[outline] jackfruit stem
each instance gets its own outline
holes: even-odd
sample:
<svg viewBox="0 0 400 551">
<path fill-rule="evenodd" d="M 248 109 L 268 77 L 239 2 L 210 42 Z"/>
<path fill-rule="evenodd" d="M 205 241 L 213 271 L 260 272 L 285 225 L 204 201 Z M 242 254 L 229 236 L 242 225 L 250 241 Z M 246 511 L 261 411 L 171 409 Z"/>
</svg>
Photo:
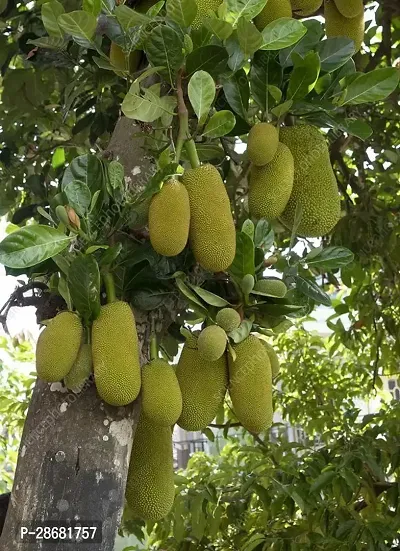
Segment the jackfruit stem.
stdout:
<svg viewBox="0 0 400 551">
<path fill-rule="evenodd" d="M 150 342 L 150 361 L 158 359 L 158 352 L 157 339 L 155 334 L 152 334 L 152 336 Z"/>
<path fill-rule="evenodd" d="M 109 272 L 103 272 L 103 279 L 106 290 L 107 299 L 107 303 L 117 302 L 115 287 L 115 285 L 113 275 Z"/>
<path fill-rule="evenodd" d="M 190 163 L 192 168 L 197 168 L 200 166 L 200 162 L 195 144 L 194 140 L 190 139 L 185 142 L 185 148 L 189 158 Z"/>
<path fill-rule="evenodd" d="M 200 166 L 200 163 L 195 145 L 193 139 L 189 139 L 190 134 L 189 131 L 189 122 L 188 111 L 185 103 L 182 82 L 182 68 L 178 73 L 176 82 L 177 88 L 178 115 L 179 123 L 179 130 L 176 144 L 175 155 L 176 163 L 179 163 L 182 151 L 184 145 L 190 161 L 192 168 L 196 168 Z"/>
</svg>

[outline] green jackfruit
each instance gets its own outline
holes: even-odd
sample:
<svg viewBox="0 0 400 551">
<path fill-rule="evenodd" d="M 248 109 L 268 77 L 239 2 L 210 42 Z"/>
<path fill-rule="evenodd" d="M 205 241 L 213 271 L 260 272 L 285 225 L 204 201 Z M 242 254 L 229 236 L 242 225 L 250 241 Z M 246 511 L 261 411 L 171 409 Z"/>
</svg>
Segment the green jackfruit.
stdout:
<svg viewBox="0 0 400 551">
<path fill-rule="evenodd" d="M 90 376 L 92 372 L 92 355 L 91 346 L 88 344 L 82 344 L 79 350 L 78 355 L 71 369 L 64 379 L 64 383 L 67 388 L 75 393 L 79 393 Z"/>
<path fill-rule="evenodd" d="M 133 515 L 147 521 L 158 521 L 169 513 L 173 505 L 175 492 L 174 483 L 172 436 L 171 427 L 157 425 L 151 422 L 142 413 L 135 433 L 127 478 L 126 493 L 126 500 L 132 511 Z"/>
<path fill-rule="evenodd" d="M 272 345 L 268 342 L 262 338 L 260 340 L 267 350 L 271 366 L 272 376 L 273 379 L 275 379 L 279 373 L 280 369 L 280 364 L 279 359 Z"/>
<path fill-rule="evenodd" d="M 363 0 L 334 0 L 337 9 L 343 16 L 347 18 L 351 18 L 359 16 L 364 12 L 364 5 Z"/>
<path fill-rule="evenodd" d="M 258 291 L 276 298 L 282 298 L 286 295 L 287 289 L 286 285 L 281 279 L 275 278 L 269 278 L 267 279 L 261 279 L 257 281 L 254 287 L 254 291 Z"/>
<path fill-rule="evenodd" d="M 248 294 L 253 290 L 255 282 L 254 276 L 250 274 L 246 274 L 243 278 L 241 282 L 241 288 L 244 294 Z"/>
<path fill-rule="evenodd" d="M 176 423 L 182 411 L 182 397 L 181 392 L 174 368 L 165 361 L 161 359 L 155 359 L 143 367 L 142 372 L 142 409 L 143 413 L 149 421 L 164 426 L 170 426 Z"/>
<path fill-rule="evenodd" d="M 177 180 L 171 180 L 164 184 L 159 193 L 153 196 L 149 210 L 149 227 L 150 241 L 155 251 L 164 256 L 177 256 L 184 248 L 188 240 L 190 220 L 190 210 L 188 193 L 184 185 Z"/>
<path fill-rule="evenodd" d="M 304 17 L 306 17 L 314 14 L 318 11 L 322 4 L 324 0 L 291 0 L 292 11 L 297 15 Z"/>
<path fill-rule="evenodd" d="M 140 373 L 139 350 L 134 315 L 127 302 L 117 301 L 101 307 L 100 316 L 93 322 L 92 331 L 92 350 L 95 381 L 98 393 L 103 400 L 110 405 L 119 406 L 127 405 L 136 399 L 139 393 L 141 384 Z"/>
<path fill-rule="evenodd" d="M 202 330 L 198 338 L 198 350 L 201 358 L 210 361 L 217 361 L 224 353 L 226 348 L 227 340 L 225 331 L 217 325 L 211 325 Z"/>
<path fill-rule="evenodd" d="M 268 0 L 267 3 L 261 12 L 255 17 L 254 22 L 257 28 L 261 31 L 270 23 L 280 18 L 286 17 L 291 18 L 292 16 L 292 10 L 290 0 Z"/>
<path fill-rule="evenodd" d="M 250 173 L 249 182 L 248 204 L 251 215 L 257 218 L 264 218 L 271 220 L 278 218 L 284 210 L 289 200 L 293 188 L 294 176 L 294 162 L 293 157 L 289 149 L 286 145 L 279 143 L 277 151 L 273 159 L 269 163 L 262 167 L 253 166 Z"/>
<path fill-rule="evenodd" d="M 218 312 L 216 316 L 216 322 L 224 331 L 229 332 L 239 327 L 241 320 L 240 314 L 232 308 L 224 308 Z"/>
<path fill-rule="evenodd" d="M 342 15 L 337 8 L 333 0 L 325 0 L 324 7 L 325 24 L 326 30 L 326 35 L 328 38 L 333 37 L 343 36 L 353 40 L 355 44 L 356 52 L 360 50 L 364 37 L 364 30 L 365 26 L 364 21 L 364 10 L 358 15 L 350 19 L 347 18 Z"/>
<path fill-rule="evenodd" d="M 76 359 L 80 348 L 83 334 L 83 328 L 79 318 L 74 312 L 61 312 L 51 320 L 39 336 L 36 351 L 36 368 L 38 377 L 43 380 L 49 382 L 57 382 L 62 380 L 71 370 Z"/>
<path fill-rule="evenodd" d="M 176 373 L 182 394 L 183 406 L 182 413 L 177 424 L 185 430 L 194 431 L 202 430 L 210 424 L 218 413 L 219 408 L 223 402 L 225 397 L 228 380 L 227 366 L 225 353 L 220 359 L 215 362 L 205 360 L 201 357 L 197 348 L 193 348 L 193 342 L 185 342 L 177 367 Z"/>
<path fill-rule="evenodd" d="M 251 129 L 248 135 L 247 150 L 249 160 L 256 166 L 263 166 L 272 161 L 277 151 L 279 140 L 279 135 L 276 127 L 269 123 L 262 122 L 254 125 Z"/>
<path fill-rule="evenodd" d="M 320 237 L 330 232 L 339 220 L 340 216 L 340 200 L 336 178 L 331 165 L 328 147 L 324 136 L 316 127 L 307 125 L 280 128 L 280 139 L 290 150 L 294 159 L 294 183 L 292 193 L 288 203 L 280 219 L 286 226 L 292 229 L 296 214 L 296 208 L 299 207 L 301 218 L 297 231 L 299 235 L 307 237 Z"/>
<path fill-rule="evenodd" d="M 196 0 L 197 8 L 197 12 L 196 16 L 191 25 L 192 29 L 199 29 L 202 25 L 206 18 L 210 17 L 210 12 L 216 12 L 218 8 L 222 3 L 223 0 Z"/>
<path fill-rule="evenodd" d="M 186 170 L 183 176 L 183 180 L 189 195 L 191 217 L 190 224 L 190 244 L 197 262 L 205 269 L 214 272 L 224 271 L 231 265 L 235 256 L 236 246 L 235 228 L 229 198 L 225 186 L 217 169 L 208 163 L 197 168 Z"/>
<path fill-rule="evenodd" d="M 266 349 L 257 337 L 251 335 L 242 342 L 233 346 L 236 356 L 235 362 L 229 354 L 229 391 L 235 415 L 243 426 L 251 432 L 258 433 L 266 430 L 271 426 L 273 419 L 272 392 L 272 378 L 270 360 Z"/>
</svg>

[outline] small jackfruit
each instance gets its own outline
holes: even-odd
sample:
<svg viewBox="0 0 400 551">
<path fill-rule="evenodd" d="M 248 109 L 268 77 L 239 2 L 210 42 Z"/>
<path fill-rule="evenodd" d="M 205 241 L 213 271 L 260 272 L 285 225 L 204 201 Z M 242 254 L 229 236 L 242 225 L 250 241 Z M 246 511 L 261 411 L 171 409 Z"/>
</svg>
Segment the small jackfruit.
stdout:
<svg viewBox="0 0 400 551">
<path fill-rule="evenodd" d="M 216 316 L 216 322 L 224 331 L 229 332 L 239 327 L 241 320 L 240 314 L 232 308 L 224 308 L 218 312 Z"/>
<path fill-rule="evenodd" d="M 172 179 L 163 185 L 159 193 L 153 196 L 149 210 L 149 231 L 151 243 L 155 251 L 164 256 L 177 256 L 184 248 L 188 240 L 190 220 L 190 210 L 188 193 L 184 185 L 177 180 Z"/>
<path fill-rule="evenodd" d="M 277 151 L 279 139 L 279 135 L 276 127 L 269 123 L 262 122 L 254 125 L 251 129 L 248 135 L 247 150 L 249 160 L 256 166 L 263 166 L 272 161 Z"/>
<path fill-rule="evenodd" d="M 256 27 L 261 31 L 270 23 L 278 19 L 285 17 L 292 18 L 292 10 L 290 0 L 268 0 L 267 3 L 261 12 L 255 17 L 254 22 Z"/>
<path fill-rule="evenodd" d="M 275 278 L 270 278 L 266 279 L 261 279 L 257 281 L 254 287 L 254 290 L 276 298 L 283 298 L 287 292 L 287 288 L 285 284 L 281 279 Z"/>
<path fill-rule="evenodd" d="M 136 399 L 139 393 L 141 384 L 140 372 L 139 351 L 135 321 L 133 313 L 128 303 L 120 301 L 101 306 L 100 316 L 93 322 L 92 331 L 92 351 L 95 381 L 98 393 L 103 400 L 110 405 L 119 406 L 127 405 Z"/>
<path fill-rule="evenodd" d="M 172 437 L 171 427 L 158 425 L 148 420 L 142 413 L 133 440 L 126 489 L 126 500 L 132 511 L 133 515 L 147 521 L 158 521 L 169 513 L 173 505 L 175 493 L 174 481 Z"/>
<path fill-rule="evenodd" d="M 253 290 L 255 281 L 254 276 L 250 274 L 246 274 L 243 278 L 241 282 L 241 288 L 244 294 L 248 294 Z"/>
<path fill-rule="evenodd" d="M 342 15 L 347 18 L 352 18 L 361 15 L 364 11 L 364 5 L 363 0 L 334 0 L 336 7 L 341 14 Z"/>
<path fill-rule="evenodd" d="M 170 426 L 176 423 L 182 411 L 182 397 L 181 392 L 174 368 L 165 361 L 161 359 L 156 359 L 142 367 L 142 409 L 143 413 L 149 421 L 164 426 Z"/>
<path fill-rule="evenodd" d="M 199 29 L 203 23 L 206 18 L 210 17 L 210 12 L 216 12 L 218 8 L 222 3 L 223 0 L 196 0 L 197 8 L 197 12 L 196 16 L 191 25 L 192 29 Z"/>
<path fill-rule="evenodd" d="M 268 353 L 269 358 L 271 366 L 272 376 L 273 379 L 276 378 L 279 373 L 280 369 L 280 364 L 279 359 L 273 347 L 270 343 L 263 339 L 260 339 L 262 343 L 265 347 Z"/>
<path fill-rule="evenodd" d="M 67 388 L 75 393 L 79 393 L 92 373 L 92 355 L 91 346 L 88 344 L 82 344 L 79 350 L 78 355 L 71 369 L 64 379 L 64 383 Z"/>
<path fill-rule="evenodd" d="M 49 382 L 57 382 L 62 380 L 71 370 L 76 359 L 80 348 L 83 334 L 83 328 L 79 318 L 74 312 L 61 312 L 52 319 L 40 334 L 37 344 L 36 353 L 36 368 L 38 377 L 43 380 Z"/>
<path fill-rule="evenodd" d="M 198 338 L 198 347 L 199 355 L 206 360 L 211 361 L 217 361 L 224 353 L 226 348 L 227 340 L 225 331 L 217 325 L 211 325 L 202 330 Z"/>
<path fill-rule="evenodd" d="M 307 237 L 320 237 L 330 232 L 339 220 L 340 216 L 340 200 L 336 178 L 331 165 L 328 147 L 324 136 L 316 127 L 307 125 L 280 128 L 280 139 L 290 150 L 294 159 L 294 181 L 292 193 L 288 203 L 279 220 L 292 230 L 296 215 L 296 208 L 300 216 L 300 222 L 297 229 L 298 234 Z"/>
<path fill-rule="evenodd" d="M 324 6 L 324 10 L 326 33 L 327 38 L 343 36 L 348 38 L 354 41 L 356 52 L 360 50 L 364 37 L 364 31 L 365 27 L 364 20 L 364 10 L 358 15 L 349 19 L 343 16 L 337 8 L 335 4 L 334 0 L 325 0 Z"/>
<path fill-rule="evenodd" d="M 291 0 L 292 11 L 297 15 L 302 17 L 306 17 L 314 14 L 318 11 L 322 4 L 324 0 Z"/>
<path fill-rule="evenodd" d="M 178 421 L 178 425 L 185 430 L 194 431 L 202 430 L 213 421 L 225 397 L 228 381 L 227 365 L 225 353 L 217 362 L 206 361 L 201 357 L 197 348 L 193 347 L 193 339 L 185 343 L 177 366 L 176 373 L 181 390 L 183 403 L 182 413 Z"/>
<path fill-rule="evenodd" d="M 197 262 L 205 269 L 214 272 L 224 271 L 231 265 L 235 256 L 236 246 L 235 228 L 229 198 L 224 183 L 217 169 L 208 163 L 197 168 L 186 170 L 183 176 L 183 180 L 189 195 L 191 217 L 190 222 L 190 244 Z"/>
<path fill-rule="evenodd" d="M 261 167 L 253 166 L 250 173 L 249 182 L 248 204 L 251 215 L 257 218 L 264 218 L 271 220 L 278 218 L 284 210 L 289 200 L 293 188 L 294 176 L 294 162 L 293 157 L 288 147 L 281 143 L 279 143 L 277 151 L 273 159 L 267 164 Z"/>
<path fill-rule="evenodd" d="M 233 346 L 236 354 L 235 361 L 229 354 L 229 392 L 232 402 L 234 413 L 242 425 L 250 432 L 258 433 L 266 430 L 271 426 L 273 419 L 272 392 L 272 380 L 271 367 L 268 352 L 259 339 L 250 334 L 244 341 Z"/>
</svg>

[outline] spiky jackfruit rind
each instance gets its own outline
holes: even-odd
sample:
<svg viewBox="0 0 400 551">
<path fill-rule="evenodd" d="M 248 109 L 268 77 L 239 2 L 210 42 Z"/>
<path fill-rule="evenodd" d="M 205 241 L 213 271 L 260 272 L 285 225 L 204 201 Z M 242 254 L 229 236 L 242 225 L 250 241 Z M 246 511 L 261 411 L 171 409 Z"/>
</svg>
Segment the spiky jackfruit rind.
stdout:
<svg viewBox="0 0 400 551">
<path fill-rule="evenodd" d="M 251 129 L 248 135 L 247 146 L 247 152 L 249 160 L 256 166 L 263 166 L 272 161 L 277 151 L 279 140 L 279 135 L 276 127 L 269 123 L 262 122 L 254 125 Z"/>
<path fill-rule="evenodd" d="M 192 250 L 197 261 L 203 268 L 212 272 L 218 272 L 225 271 L 232 263 L 235 256 L 236 246 L 235 228 L 229 198 L 224 183 L 217 169 L 208 163 L 197 168 L 186 170 L 183 176 L 183 181 L 189 194 L 190 210 L 191 214 L 189 239 Z"/>
<path fill-rule="evenodd" d="M 279 359 L 275 351 L 275 350 L 271 344 L 263 339 L 260 339 L 263 345 L 264 345 L 267 350 L 270 361 L 271 366 L 272 378 L 274 379 L 278 376 L 280 369 L 280 364 Z"/>
<path fill-rule="evenodd" d="M 248 204 L 251 215 L 257 218 L 264 218 L 271 220 L 278 218 L 284 210 L 289 200 L 293 188 L 294 176 L 294 162 L 293 157 L 289 149 L 286 145 L 279 143 L 275 156 L 269 163 L 261 167 L 253 166 L 250 173 L 249 182 Z"/>
<path fill-rule="evenodd" d="M 142 367 L 142 410 L 144 415 L 152 422 L 164 426 L 170 426 L 176 423 L 182 412 L 182 397 L 181 392 L 174 368 L 164 360 L 160 359 L 156 359 Z"/>
<path fill-rule="evenodd" d="M 322 4 L 324 0 L 291 0 L 292 11 L 297 15 L 302 17 L 306 17 L 314 14 L 318 11 Z"/>
<path fill-rule="evenodd" d="M 364 5 L 363 0 L 334 0 L 337 9 L 341 14 L 343 16 L 347 18 L 351 18 L 359 16 L 364 12 Z"/>
<path fill-rule="evenodd" d="M 141 384 L 138 341 L 134 316 L 128 303 L 121 301 L 116 301 L 101 307 L 100 316 L 93 322 L 92 331 L 92 350 L 95 381 L 98 393 L 103 400 L 110 405 L 119 406 L 127 405 L 136 399 L 139 393 Z"/>
<path fill-rule="evenodd" d="M 292 18 L 292 9 L 291 5 L 290 0 L 269 0 L 261 12 L 255 17 L 254 22 L 257 29 L 261 31 L 270 23 L 278 19 L 285 17 Z"/>
<path fill-rule="evenodd" d="M 272 392 L 272 378 L 270 360 L 266 349 L 257 337 L 250 335 L 244 341 L 233 346 L 236 356 L 235 361 L 229 354 L 229 392 L 232 402 L 234 413 L 242 425 L 250 432 L 259 433 L 266 430 L 271 426 L 273 419 Z"/>
<path fill-rule="evenodd" d="M 279 298 L 283 298 L 287 292 L 287 287 L 285 283 L 281 279 L 277 278 L 268 278 L 264 279 L 261 279 L 257 281 L 254 287 L 254 291 L 257 291 L 273 297 Z"/>
<path fill-rule="evenodd" d="M 172 436 L 171 427 L 158 425 L 148 420 L 142 413 L 134 437 L 127 479 L 126 492 L 126 500 L 135 517 L 148 521 L 156 521 L 166 516 L 170 511 L 173 505 L 175 492 L 174 483 Z"/>
<path fill-rule="evenodd" d="M 82 389 L 92 373 L 92 353 L 90 345 L 83 343 L 80 348 L 76 359 L 71 369 L 64 379 L 64 383 L 67 388 L 73 392 L 78 393 L 82 391 Z"/>
<path fill-rule="evenodd" d="M 290 150 L 294 159 L 294 181 L 292 193 L 287 205 L 280 218 L 283 224 L 292 230 L 295 220 L 297 208 L 300 213 L 301 217 L 297 230 L 298 234 L 307 237 L 319 237 L 328 233 L 334 228 L 340 217 L 340 200 L 337 183 L 330 161 L 329 152 L 325 137 L 316 127 L 307 125 L 280 128 L 280 139 Z"/>
<path fill-rule="evenodd" d="M 226 357 L 225 353 L 217 362 L 212 362 L 205 360 L 201 357 L 197 348 L 189 347 L 194 345 L 185 343 L 177 366 L 176 373 L 181 390 L 183 404 L 182 413 L 178 421 L 178 425 L 185 430 L 194 431 L 202 430 L 208 426 L 216 416 L 220 407 L 224 400 L 228 382 L 228 375 Z"/>
<path fill-rule="evenodd" d="M 49 382 L 56 382 L 60 381 L 70 372 L 77 357 L 82 340 L 83 332 L 82 324 L 78 316 L 72 312 L 61 312 L 51 320 L 39 336 L 36 351 L 36 369 L 38 377 L 43 380 Z"/>
<path fill-rule="evenodd" d="M 355 52 L 359 51 L 363 43 L 365 26 L 364 19 L 364 10 L 358 15 L 350 19 L 343 16 L 336 7 L 334 0 L 325 0 L 324 9 L 326 35 L 328 38 L 344 36 L 354 41 L 355 45 Z"/>
<path fill-rule="evenodd" d="M 222 4 L 223 0 L 196 0 L 197 8 L 197 12 L 196 16 L 191 25 L 192 29 L 200 29 L 205 20 L 209 17 L 212 16 L 211 12 L 216 12 L 219 6 Z"/>
<path fill-rule="evenodd" d="M 215 361 L 219 359 L 225 352 L 227 341 L 226 333 L 222 328 L 217 325 L 211 325 L 202 330 L 198 338 L 198 349 L 200 356 L 206 360 Z"/>
<path fill-rule="evenodd" d="M 178 255 L 185 247 L 188 240 L 190 221 L 190 209 L 188 192 L 183 184 L 177 180 L 172 179 L 163 185 L 159 193 L 153 196 L 150 204 L 149 213 L 149 232 L 151 244 L 156 252 L 162 255 L 170 257 Z"/>
<path fill-rule="evenodd" d="M 218 312 L 216 316 L 216 323 L 227 333 L 239 327 L 241 320 L 240 314 L 232 308 L 224 308 Z"/>
</svg>

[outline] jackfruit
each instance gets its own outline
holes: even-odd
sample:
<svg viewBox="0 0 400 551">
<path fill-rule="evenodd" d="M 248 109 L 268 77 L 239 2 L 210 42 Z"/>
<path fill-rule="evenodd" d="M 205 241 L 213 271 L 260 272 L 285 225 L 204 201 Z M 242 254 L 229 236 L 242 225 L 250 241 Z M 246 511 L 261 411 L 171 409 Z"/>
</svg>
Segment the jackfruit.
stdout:
<svg viewBox="0 0 400 551">
<path fill-rule="evenodd" d="M 251 129 L 248 135 L 247 150 L 249 160 L 256 166 L 263 166 L 272 161 L 277 151 L 279 140 L 279 135 L 276 127 L 269 123 L 262 122 L 254 125 Z"/>
<path fill-rule="evenodd" d="M 249 182 L 248 204 L 251 215 L 257 218 L 264 218 L 271 220 L 278 218 L 284 210 L 289 200 L 293 188 L 294 176 L 294 162 L 293 157 L 289 149 L 286 145 L 279 143 L 277 151 L 273 159 L 269 163 L 262 167 L 253 166 L 250 171 Z"/>
<path fill-rule="evenodd" d="M 52 319 L 40 334 L 37 344 L 36 353 L 36 368 L 38 377 L 43 380 L 49 382 L 57 382 L 62 380 L 71 370 L 76 359 L 80 348 L 83 334 L 83 328 L 79 318 L 74 312 L 61 312 Z"/>
<path fill-rule="evenodd" d="M 217 325 L 211 325 L 202 330 L 198 338 L 198 349 L 200 357 L 203 359 L 211 361 L 217 361 L 224 353 L 226 348 L 227 340 L 225 331 Z"/>
<path fill-rule="evenodd" d="M 278 19 L 285 17 L 292 18 L 292 10 L 290 0 L 268 0 L 267 3 L 261 12 L 255 17 L 254 22 L 256 27 L 261 31 L 270 23 Z"/>
<path fill-rule="evenodd" d="M 239 327 L 241 320 L 240 314 L 232 308 L 224 308 L 218 312 L 216 316 L 216 322 L 224 331 L 229 332 Z"/>
<path fill-rule="evenodd" d="M 267 279 L 261 279 L 257 281 L 254 287 L 254 290 L 269 295 L 273 297 L 282 298 L 287 294 L 287 288 L 285 284 L 281 279 L 275 278 L 269 278 Z"/>
<path fill-rule="evenodd" d="M 186 170 L 183 176 L 183 180 L 189 195 L 191 217 L 189 238 L 192 250 L 197 261 L 204 269 L 214 272 L 224 271 L 231 265 L 235 256 L 236 246 L 235 228 L 229 199 L 225 186 L 217 169 L 208 163 L 197 168 Z"/>
<path fill-rule="evenodd" d="M 272 380 L 271 367 L 268 352 L 259 339 L 250 334 L 243 342 L 232 346 L 236 354 L 235 362 L 230 354 L 229 357 L 229 392 L 232 402 L 234 413 L 242 425 L 250 432 L 258 433 L 266 430 L 271 426 L 273 419 L 272 392 Z"/>
<path fill-rule="evenodd" d="M 255 282 L 254 276 L 250 274 L 246 274 L 243 278 L 241 282 L 241 288 L 244 294 L 248 294 L 253 290 Z"/>
<path fill-rule="evenodd" d="M 161 359 L 155 359 L 143 367 L 142 372 L 142 409 L 143 413 L 149 421 L 164 426 L 170 426 L 176 423 L 182 411 L 182 397 L 181 392 L 174 368 L 165 361 Z"/>
<path fill-rule="evenodd" d="M 288 203 L 280 219 L 285 225 L 292 229 L 295 219 L 297 206 L 300 216 L 300 222 L 297 229 L 298 234 L 307 237 L 320 237 L 330 232 L 339 220 L 340 216 L 340 200 L 336 178 L 331 166 L 328 147 L 324 135 L 315 127 L 307 125 L 280 128 L 280 139 L 290 150 L 294 159 L 294 183 L 292 193 Z"/>
<path fill-rule="evenodd" d="M 337 8 L 333 0 L 325 0 L 324 9 L 326 35 L 328 38 L 342 36 L 347 37 L 354 41 L 356 52 L 360 50 L 364 37 L 364 30 L 365 26 L 364 21 L 364 10 L 358 15 L 350 19 L 347 18 L 342 15 Z"/>
<path fill-rule="evenodd" d="M 64 383 L 67 388 L 75 393 L 79 393 L 90 376 L 92 372 L 92 355 L 91 346 L 88 344 L 82 344 L 79 350 L 78 355 L 71 369 L 64 379 Z"/>
<path fill-rule="evenodd" d="M 200 355 L 198 349 L 193 347 L 192 339 L 184 345 L 177 367 L 176 373 L 181 390 L 183 403 L 182 413 L 178 421 L 178 425 L 185 430 L 196 431 L 206 428 L 214 419 L 225 397 L 228 380 L 227 364 L 225 354 L 215 362 L 204 360 Z"/>
<path fill-rule="evenodd" d="M 364 11 L 364 5 L 363 0 L 334 0 L 337 9 L 344 17 L 348 18 L 352 18 L 361 15 Z"/>
<path fill-rule="evenodd" d="M 184 185 L 177 180 L 172 179 L 163 185 L 159 193 L 153 196 L 149 210 L 149 231 L 151 243 L 155 251 L 164 256 L 177 256 L 184 248 L 188 240 L 190 220 L 190 210 L 188 193 Z"/>
<path fill-rule="evenodd" d="M 292 11 L 297 15 L 304 17 L 306 17 L 314 14 L 318 11 L 322 4 L 324 0 L 291 0 Z"/>
<path fill-rule="evenodd" d="M 275 379 L 279 373 L 280 369 L 280 364 L 279 359 L 272 345 L 263 339 L 260 339 L 262 343 L 265 347 L 268 353 L 269 358 L 271 366 L 272 376 L 273 379 Z"/>
<path fill-rule="evenodd" d="M 109 56 L 111 64 L 119 71 L 134 73 L 138 68 L 142 55 L 141 51 L 134 50 L 129 53 L 125 53 L 123 49 L 120 46 L 113 42 L 111 44 Z"/>
<path fill-rule="evenodd" d="M 206 18 L 210 17 L 210 12 L 216 12 L 218 8 L 222 3 L 223 0 L 196 0 L 197 8 L 197 12 L 196 16 L 191 25 L 192 29 L 199 29 L 203 23 Z"/>
<path fill-rule="evenodd" d="M 171 426 L 160 426 L 149 421 L 142 412 L 134 437 L 127 479 L 126 492 L 126 500 L 132 511 L 133 515 L 147 521 L 158 521 L 169 513 L 173 505 L 175 493 L 174 481 L 172 437 Z"/>
<path fill-rule="evenodd" d="M 127 405 L 136 399 L 139 393 L 141 384 L 140 373 L 139 350 L 135 321 L 133 313 L 127 302 L 117 301 L 101 307 L 100 316 L 93 322 L 92 331 L 92 350 L 95 381 L 98 393 L 103 400 L 110 405 L 119 406 Z"/>
</svg>

